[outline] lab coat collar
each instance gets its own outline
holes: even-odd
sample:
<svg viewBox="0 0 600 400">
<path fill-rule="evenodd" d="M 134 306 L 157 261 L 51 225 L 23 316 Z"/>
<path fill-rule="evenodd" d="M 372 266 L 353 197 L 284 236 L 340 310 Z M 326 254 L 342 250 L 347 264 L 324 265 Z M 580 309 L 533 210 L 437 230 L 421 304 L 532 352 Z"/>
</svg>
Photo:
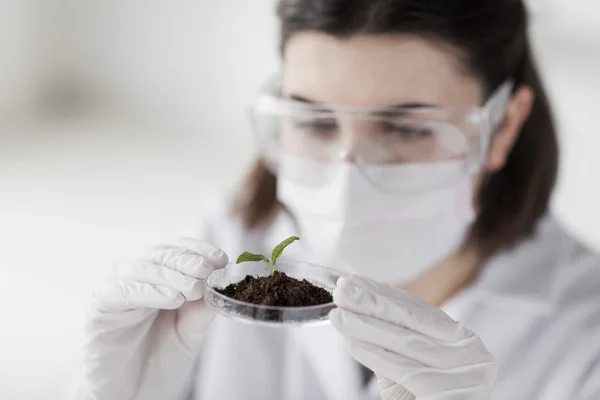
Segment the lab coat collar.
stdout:
<svg viewBox="0 0 600 400">
<path fill-rule="evenodd" d="M 517 312 L 544 314 L 552 312 L 556 294 L 555 284 L 559 266 L 563 264 L 563 257 L 569 257 L 566 252 L 573 241 L 563 230 L 553 217 L 547 215 L 539 221 L 533 234 L 510 249 L 492 256 L 483 267 L 478 277 L 468 289 L 471 298 L 490 306 L 505 308 L 509 307 Z M 282 210 L 276 216 L 273 222 L 265 234 L 265 251 L 269 251 L 282 240 L 293 235 L 298 235 L 298 230 L 290 214 Z M 321 264 L 323 260 L 309 250 L 302 239 L 286 250 L 285 257 Z"/>
<path fill-rule="evenodd" d="M 512 248 L 492 256 L 483 267 L 478 277 L 470 289 L 475 299 L 489 306 L 505 308 L 510 308 L 518 313 L 550 314 L 553 310 L 557 294 L 556 279 L 560 266 L 564 264 L 569 248 L 574 242 L 551 216 L 545 216 L 538 223 L 535 230 L 531 236 L 521 241 Z"/>
</svg>

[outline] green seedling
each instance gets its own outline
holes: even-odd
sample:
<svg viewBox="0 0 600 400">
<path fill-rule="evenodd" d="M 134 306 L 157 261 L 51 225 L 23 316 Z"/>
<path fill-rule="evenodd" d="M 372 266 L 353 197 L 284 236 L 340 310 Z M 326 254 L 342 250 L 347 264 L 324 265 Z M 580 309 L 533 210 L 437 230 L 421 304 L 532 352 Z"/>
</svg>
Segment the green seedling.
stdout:
<svg viewBox="0 0 600 400">
<path fill-rule="evenodd" d="M 295 241 L 300 239 L 299 237 L 293 236 L 287 239 L 286 239 L 279 244 L 273 249 L 270 261 L 265 255 L 259 254 L 254 254 L 247 251 L 241 254 L 237 259 L 236 264 L 243 262 L 255 262 L 264 261 L 268 265 L 271 275 L 273 275 L 275 271 L 276 260 L 282 255 L 284 249 L 289 245 Z"/>
</svg>

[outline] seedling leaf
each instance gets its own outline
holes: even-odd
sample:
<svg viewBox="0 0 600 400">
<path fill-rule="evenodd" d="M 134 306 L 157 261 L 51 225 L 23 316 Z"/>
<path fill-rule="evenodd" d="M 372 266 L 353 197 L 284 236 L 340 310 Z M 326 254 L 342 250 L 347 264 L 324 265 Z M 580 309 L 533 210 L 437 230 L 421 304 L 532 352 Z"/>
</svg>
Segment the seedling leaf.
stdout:
<svg viewBox="0 0 600 400">
<path fill-rule="evenodd" d="M 239 256 L 236 262 L 238 264 L 244 262 L 254 262 L 263 261 L 270 265 L 270 262 L 268 258 L 261 254 L 254 254 L 247 251 L 246 251 Z"/>
<path fill-rule="evenodd" d="M 275 247 L 272 252 L 272 260 L 270 260 L 265 256 L 261 254 L 255 254 L 247 251 L 241 254 L 237 259 L 236 264 L 244 262 L 255 262 L 264 261 L 268 265 L 271 275 L 273 275 L 275 271 L 275 264 L 276 260 L 280 257 L 286 247 L 293 242 L 301 238 L 294 236 L 285 240 Z"/>
<path fill-rule="evenodd" d="M 297 236 L 293 236 L 283 241 L 273 249 L 272 254 L 272 260 L 271 260 L 273 267 L 275 266 L 276 262 L 276 261 L 281 255 L 286 247 L 295 241 L 301 239 Z"/>
</svg>

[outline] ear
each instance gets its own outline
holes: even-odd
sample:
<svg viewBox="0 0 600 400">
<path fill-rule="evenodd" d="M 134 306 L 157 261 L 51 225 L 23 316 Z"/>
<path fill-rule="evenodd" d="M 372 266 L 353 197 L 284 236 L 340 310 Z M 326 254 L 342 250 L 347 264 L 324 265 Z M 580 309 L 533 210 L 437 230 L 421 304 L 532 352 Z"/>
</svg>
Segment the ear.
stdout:
<svg viewBox="0 0 600 400">
<path fill-rule="evenodd" d="M 521 86 L 515 93 L 508 103 L 505 119 L 503 123 L 497 132 L 491 144 L 487 159 L 484 165 L 485 172 L 493 172 L 503 168 L 523 126 L 529 116 L 534 103 L 534 94 L 532 89 L 527 86 Z"/>
</svg>

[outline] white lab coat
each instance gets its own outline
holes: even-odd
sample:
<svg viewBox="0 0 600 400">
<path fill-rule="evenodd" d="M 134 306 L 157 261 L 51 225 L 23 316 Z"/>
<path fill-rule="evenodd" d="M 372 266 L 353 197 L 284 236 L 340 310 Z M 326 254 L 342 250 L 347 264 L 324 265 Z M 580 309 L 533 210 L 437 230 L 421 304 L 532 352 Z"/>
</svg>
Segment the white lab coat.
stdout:
<svg viewBox="0 0 600 400">
<path fill-rule="evenodd" d="M 445 304 L 442 309 L 480 336 L 499 364 L 499 372 L 492 400 L 600 400 L 600 258 L 566 233 L 551 216 L 541 220 L 534 236 L 509 251 L 494 256 L 487 264 L 475 283 Z M 343 339 L 332 327 L 284 329 L 262 328 L 236 322 L 219 315 L 213 323 L 206 338 L 192 384 L 190 399 L 201 400 L 367 400 L 380 399 L 375 378 L 365 388 L 360 382 L 358 366 L 345 351 Z M 228 214 L 228 204 L 221 198 L 214 198 L 205 209 L 198 236 L 217 245 L 233 258 L 245 250 L 267 254 L 281 239 L 297 233 L 290 218 L 282 212 L 269 227 L 251 232 L 244 230 L 239 222 Z M 309 254 L 300 241 L 286 249 L 285 256 L 319 262 Z"/>
</svg>

